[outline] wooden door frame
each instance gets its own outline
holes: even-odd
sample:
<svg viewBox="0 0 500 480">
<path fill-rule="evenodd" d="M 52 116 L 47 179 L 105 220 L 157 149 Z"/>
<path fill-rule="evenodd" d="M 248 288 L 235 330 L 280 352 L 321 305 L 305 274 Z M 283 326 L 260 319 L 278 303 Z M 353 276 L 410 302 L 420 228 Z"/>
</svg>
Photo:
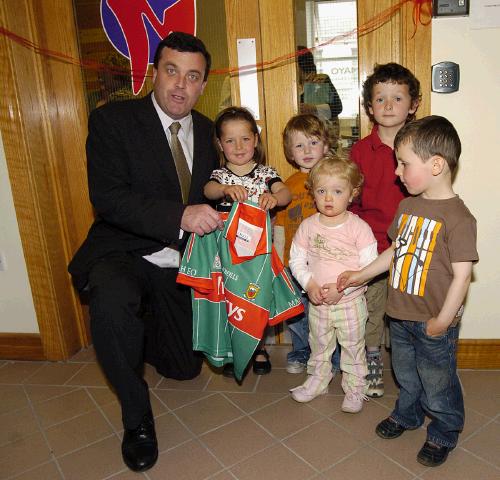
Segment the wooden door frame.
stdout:
<svg viewBox="0 0 500 480">
<path fill-rule="evenodd" d="M 67 264 L 73 253 L 85 237 L 92 218 L 92 210 L 88 200 L 85 151 L 87 113 L 81 71 L 79 67 L 66 62 L 57 61 L 18 44 L 3 35 L 0 39 L 0 58 L 4 89 L 0 102 L 0 123 L 13 198 L 40 334 L 4 334 L 0 340 L 0 356 L 4 358 L 24 358 L 56 360 L 66 359 L 89 342 L 88 328 L 84 311 L 71 284 Z M 3 26 L 44 49 L 63 53 L 70 58 L 79 59 L 72 0 L 49 0 L 42 2 L 2 0 L 0 4 L 0 19 Z"/>
</svg>

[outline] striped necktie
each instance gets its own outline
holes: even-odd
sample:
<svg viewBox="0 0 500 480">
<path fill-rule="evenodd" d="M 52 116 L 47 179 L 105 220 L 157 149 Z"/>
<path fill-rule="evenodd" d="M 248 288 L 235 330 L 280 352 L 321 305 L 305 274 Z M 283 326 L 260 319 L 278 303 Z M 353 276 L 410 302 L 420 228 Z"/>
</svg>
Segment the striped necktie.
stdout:
<svg viewBox="0 0 500 480">
<path fill-rule="evenodd" d="M 183 203 L 187 205 L 189 193 L 191 180 L 191 175 L 184 153 L 182 146 L 178 137 L 178 133 L 181 126 L 179 122 L 174 122 L 169 127 L 171 134 L 171 138 L 170 145 L 181 189 L 182 195 Z"/>
</svg>

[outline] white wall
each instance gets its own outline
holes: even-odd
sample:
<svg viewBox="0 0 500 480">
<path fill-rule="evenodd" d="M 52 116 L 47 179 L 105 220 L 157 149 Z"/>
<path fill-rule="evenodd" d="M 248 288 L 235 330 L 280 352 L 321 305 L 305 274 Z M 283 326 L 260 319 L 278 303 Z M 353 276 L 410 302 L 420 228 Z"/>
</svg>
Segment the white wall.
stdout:
<svg viewBox="0 0 500 480">
<path fill-rule="evenodd" d="M 0 271 L 0 332 L 5 333 L 11 332 L 18 333 L 39 333 L 38 326 L 21 243 L 13 202 L 2 139 L 0 134 L 0 254 L 5 262 L 6 270 Z"/>
<path fill-rule="evenodd" d="M 474 268 L 474 278 L 468 296 L 460 338 L 500 338 L 500 263 L 498 247 L 500 236 L 500 69 L 500 28 L 477 30 L 470 29 L 470 17 L 433 18 L 432 31 L 432 63 L 448 60 L 460 64 L 460 87 L 458 92 L 449 94 L 432 93 L 431 102 L 432 113 L 445 116 L 455 125 L 462 142 L 462 153 L 459 170 L 454 187 L 476 218 L 478 225 L 478 248 L 480 260 Z"/>
</svg>

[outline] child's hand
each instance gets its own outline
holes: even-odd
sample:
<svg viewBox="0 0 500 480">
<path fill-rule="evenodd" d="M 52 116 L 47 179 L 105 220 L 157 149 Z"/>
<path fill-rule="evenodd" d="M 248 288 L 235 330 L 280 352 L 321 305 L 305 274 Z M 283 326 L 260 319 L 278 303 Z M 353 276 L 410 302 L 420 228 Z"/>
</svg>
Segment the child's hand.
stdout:
<svg viewBox="0 0 500 480">
<path fill-rule="evenodd" d="M 339 300 L 343 297 L 343 293 L 337 291 L 337 283 L 329 283 L 323 285 L 321 289 L 322 293 L 323 301 L 324 304 L 331 305 L 337 304 Z"/>
<path fill-rule="evenodd" d="M 323 302 L 322 290 L 320 286 L 311 278 L 308 283 L 306 287 L 306 291 L 308 295 L 309 299 L 309 301 L 315 305 L 321 305 Z"/>
<path fill-rule="evenodd" d="M 225 197 L 230 197 L 233 201 L 238 202 L 242 202 L 248 199 L 248 193 L 244 186 L 238 185 L 229 185 L 223 187 L 223 193 Z"/>
<path fill-rule="evenodd" d="M 447 331 L 448 325 L 444 326 L 441 323 L 436 317 L 433 317 L 427 321 L 426 324 L 425 330 L 427 335 L 432 337 L 436 336 L 440 336 L 442 335 Z"/>
<path fill-rule="evenodd" d="M 266 192 L 267 193 L 263 193 L 259 198 L 259 202 L 258 200 L 259 207 L 267 211 L 273 208 L 277 205 L 278 201 L 276 197 L 272 193 Z"/>
<path fill-rule="evenodd" d="M 344 271 L 337 277 L 337 281 L 336 286 L 338 292 L 343 292 L 344 289 L 351 286 L 359 286 L 364 283 L 362 279 L 359 271 Z"/>
</svg>

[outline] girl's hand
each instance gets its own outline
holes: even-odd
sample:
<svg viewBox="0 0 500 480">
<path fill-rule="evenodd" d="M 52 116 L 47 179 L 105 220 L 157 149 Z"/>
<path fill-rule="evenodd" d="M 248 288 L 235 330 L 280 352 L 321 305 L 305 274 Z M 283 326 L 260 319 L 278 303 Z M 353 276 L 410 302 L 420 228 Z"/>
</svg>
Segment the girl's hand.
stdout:
<svg viewBox="0 0 500 480">
<path fill-rule="evenodd" d="M 315 305 L 321 305 L 323 302 L 322 290 L 320 286 L 311 278 L 308 283 L 306 289 L 309 299 L 309 301 Z"/>
<path fill-rule="evenodd" d="M 343 293 L 337 291 L 337 283 L 329 283 L 323 285 L 321 289 L 323 299 L 323 303 L 329 305 L 333 305 L 337 304 L 339 300 L 343 297 Z"/>
<path fill-rule="evenodd" d="M 278 201 L 274 194 L 268 192 L 264 193 L 259 197 L 259 202 L 258 200 L 259 207 L 267 211 L 273 208 L 277 205 Z"/>
<path fill-rule="evenodd" d="M 248 193 L 244 186 L 238 185 L 229 185 L 223 187 L 223 193 L 225 197 L 230 197 L 233 201 L 238 202 L 242 202 L 248 199 Z"/>
</svg>

